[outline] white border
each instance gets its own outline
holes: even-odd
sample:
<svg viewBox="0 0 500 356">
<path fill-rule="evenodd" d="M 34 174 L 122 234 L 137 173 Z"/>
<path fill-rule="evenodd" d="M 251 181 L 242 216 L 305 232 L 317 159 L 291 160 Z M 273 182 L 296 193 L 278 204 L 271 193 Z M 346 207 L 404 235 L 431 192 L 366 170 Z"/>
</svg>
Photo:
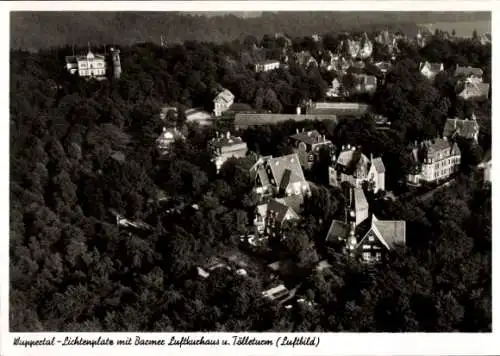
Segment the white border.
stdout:
<svg viewBox="0 0 500 356">
<path fill-rule="evenodd" d="M 289 354 L 358 355 L 362 354 L 377 355 L 393 354 L 404 355 L 443 354 L 469 355 L 484 354 L 500 354 L 498 344 L 494 339 L 500 340 L 495 334 L 360 334 L 351 333 L 329 334 L 315 334 L 321 337 L 319 348 L 285 348 L 251 347 L 203 348 L 203 351 L 196 347 L 172 348 L 149 347 L 142 349 L 136 347 L 122 348 L 113 347 L 93 348 L 82 347 L 76 348 L 67 347 L 21 349 L 11 347 L 14 334 L 8 333 L 8 305 L 9 197 L 9 136 L 9 116 L 8 112 L 9 102 L 9 11 L 26 10 L 115 11 L 125 10 L 150 11 L 230 11 L 309 11 L 313 10 L 352 11 L 492 11 L 493 37 L 496 41 L 496 29 L 500 20 L 497 4 L 491 1 L 346 1 L 339 2 L 313 1 L 302 2 L 296 1 L 215 1 L 115 2 L 1 2 L 0 40 L 3 50 L 1 72 L 3 87 L 0 106 L 4 112 L 0 121 L 2 135 L 6 135 L 0 142 L 2 155 L 1 210 L 0 219 L 4 232 L 0 248 L 0 291 L 1 295 L 0 304 L 0 355 L 65 355 L 71 353 L 75 355 L 103 355 L 112 352 L 125 355 L 143 353 L 154 355 L 160 353 L 179 353 L 196 355 L 201 352 L 209 354 L 227 355 L 236 353 L 258 355 L 280 352 Z M 494 44 L 492 60 L 493 82 L 498 81 L 499 52 Z M 498 198 L 497 190 L 493 189 L 493 221 L 499 221 L 495 202 Z M 498 330 L 498 308 L 493 308 L 493 330 Z M 90 337 L 98 335 L 116 337 L 126 334 L 77 334 L 81 336 Z M 493 296 L 499 295 L 497 278 L 493 278 Z M 493 242 L 494 255 L 498 255 L 498 244 L 494 237 Z M 493 277 L 497 276 L 497 264 L 493 258 Z M 493 89 L 493 102 L 498 102 L 499 94 Z M 259 337 L 280 336 L 280 334 L 258 334 Z M 496 132 L 496 120 L 492 119 L 492 131 Z M 499 167 L 495 153 L 493 167 Z M 496 104 L 492 116 L 497 117 Z M 151 338 L 155 334 L 139 334 Z M 493 141 L 493 150 L 498 146 Z M 181 334 L 185 336 L 197 334 Z M 53 333 L 46 336 L 58 335 Z M 213 333 L 206 336 L 218 335 Z"/>
</svg>

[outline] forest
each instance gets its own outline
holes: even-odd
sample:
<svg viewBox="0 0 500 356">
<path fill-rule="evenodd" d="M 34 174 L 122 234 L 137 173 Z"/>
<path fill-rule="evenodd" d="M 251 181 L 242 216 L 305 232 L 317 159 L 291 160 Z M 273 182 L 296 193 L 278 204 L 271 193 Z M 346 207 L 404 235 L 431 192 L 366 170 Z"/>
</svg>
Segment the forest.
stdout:
<svg viewBox="0 0 500 356">
<path fill-rule="evenodd" d="M 491 145 L 491 101 L 467 102 L 455 99 L 453 71 L 455 62 L 481 67 L 491 78 L 491 46 L 482 46 L 470 39 L 452 43 L 437 36 L 423 49 L 402 45 L 401 56 L 369 103 L 393 122 L 390 130 L 378 131 L 372 117 L 342 120 L 336 126 L 328 122 L 287 123 L 248 129 L 241 133 L 250 150 L 261 155 L 288 153 L 287 136 L 302 127 L 319 129 L 337 145 L 348 143 L 362 146 L 364 151 L 382 155 L 387 168 L 387 186 L 396 191 L 407 171 L 410 141 L 438 136 L 447 117 L 462 116 L 474 110 L 481 126 L 479 145 L 461 142 L 463 161 L 455 185 L 438 193 L 425 203 L 412 199 L 391 201 L 368 195 L 374 213 L 381 219 L 404 219 L 407 223 L 407 249 L 393 253 L 391 261 L 372 270 L 329 254 L 323 244 L 331 219 L 342 213 L 345 199 L 341 190 L 324 187 L 324 166 L 312 170 L 310 179 L 318 182 L 311 198 L 305 201 L 302 223 L 287 227 L 289 237 L 278 249 L 280 258 L 293 260 L 299 269 L 289 283 L 302 282 L 303 293 L 316 303 L 315 309 L 304 307 L 286 311 L 261 298 L 262 282 L 258 275 L 241 276 L 219 269 L 203 281 L 196 276 L 196 268 L 213 256 L 238 247 L 233 238 L 246 232 L 256 203 L 248 170 L 257 155 L 227 161 L 218 176 L 206 148 L 215 131 L 186 121 L 183 112 L 187 107 L 207 106 L 219 86 L 229 88 L 240 102 L 279 113 L 309 97 L 320 101 L 330 78 L 315 67 L 309 70 L 294 66 L 271 73 L 254 73 L 249 66 L 257 58 L 272 58 L 281 44 L 269 36 L 258 39 L 248 36 L 245 41 L 219 44 L 190 41 L 167 49 L 148 43 L 121 47 L 123 73 L 120 80 L 86 81 L 69 75 L 64 69 L 64 56 L 72 53 L 69 46 L 32 53 L 24 51 L 11 51 L 10 132 L 10 331 L 361 331 L 411 332 L 416 331 L 491 331 L 491 185 L 480 180 L 474 168 Z M 164 103 L 179 107 L 179 117 L 167 116 L 186 133 L 186 141 L 177 141 L 168 156 L 160 157 L 154 143 L 164 124 L 157 116 Z M 431 84 L 419 75 L 418 64 L 421 59 L 444 62 L 447 69 Z M 150 224 L 151 231 L 132 231 L 118 227 L 112 211 Z M 321 258 L 329 258 L 333 268 L 319 272 L 312 267 Z M 318 51 L 334 45 L 338 37 L 325 38 Z M 311 42 L 300 38 L 293 42 L 294 48 L 312 46 Z M 176 207 L 169 214 L 165 205 Z M 159 200 L 159 190 L 168 198 Z"/>
</svg>

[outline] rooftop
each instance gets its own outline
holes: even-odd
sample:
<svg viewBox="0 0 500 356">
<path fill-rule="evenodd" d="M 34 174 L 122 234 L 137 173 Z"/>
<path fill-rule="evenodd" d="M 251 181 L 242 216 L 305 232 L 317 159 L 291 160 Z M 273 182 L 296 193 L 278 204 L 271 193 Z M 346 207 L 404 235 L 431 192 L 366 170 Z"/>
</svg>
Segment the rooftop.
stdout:
<svg viewBox="0 0 500 356">
<path fill-rule="evenodd" d="M 312 145 L 321 142 L 326 142 L 330 140 L 328 140 L 316 130 L 312 130 L 310 131 L 302 132 L 298 132 L 298 130 L 296 134 L 290 136 L 292 139 L 303 142 L 307 144 Z"/>
</svg>

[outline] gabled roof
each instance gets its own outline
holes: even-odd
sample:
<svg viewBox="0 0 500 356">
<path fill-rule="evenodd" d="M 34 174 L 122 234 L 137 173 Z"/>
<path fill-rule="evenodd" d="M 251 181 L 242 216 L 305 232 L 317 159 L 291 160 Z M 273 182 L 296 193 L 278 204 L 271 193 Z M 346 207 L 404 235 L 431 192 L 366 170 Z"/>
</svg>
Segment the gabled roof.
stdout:
<svg viewBox="0 0 500 356">
<path fill-rule="evenodd" d="M 457 65 L 457 66 L 454 73 L 455 76 L 464 76 L 468 77 L 471 76 L 482 77 L 483 73 L 483 69 L 468 66 L 464 66 L 464 67 Z"/>
<path fill-rule="evenodd" d="M 463 137 L 468 138 L 474 138 L 476 134 L 477 134 L 479 130 L 479 126 L 477 121 L 473 120 L 453 118 L 454 119 L 450 118 L 446 121 L 443 132 L 443 136 L 450 137 L 456 134 Z"/>
<path fill-rule="evenodd" d="M 372 215 L 372 224 L 371 228 L 379 238 L 384 245 L 390 249 L 392 249 L 398 245 L 405 245 L 406 241 L 406 222 L 401 220 L 378 220 L 375 215 Z"/>
<path fill-rule="evenodd" d="M 466 81 L 462 83 L 457 83 L 457 87 L 459 92 L 459 95 L 462 96 L 467 92 L 471 92 L 472 90 L 473 95 L 470 94 L 467 96 L 472 97 L 487 97 L 489 93 L 490 85 L 491 84 L 485 83 L 480 83 L 474 82 Z"/>
<path fill-rule="evenodd" d="M 369 207 L 366 197 L 363 191 L 363 189 L 359 188 L 353 188 L 354 202 L 353 201 L 355 210 L 368 209 Z"/>
<path fill-rule="evenodd" d="M 295 219 L 299 218 L 298 214 L 292 209 L 288 206 L 281 202 L 277 199 L 271 199 L 267 204 L 262 204 L 257 207 L 259 215 L 266 216 L 272 212 L 272 213 L 276 214 L 275 218 L 277 222 L 281 224 L 283 223 L 287 214 L 289 214 Z"/>
<path fill-rule="evenodd" d="M 227 147 L 240 144 L 246 144 L 242 139 L 241 137 L 230 135 L 232 134 L 225 134 L 227 135 L 222 135 L 218 137 L 213 138 L 210 142 L 211 145 L 215 147 Z"/>
<path fill-rule="evenodd" d="M 345 174 L 351 175 L 357 172 L 361 174 L 368 172 L 368 168 L 369 160 L 360 150 L 343 150 L 339 155 L 336 162 L 335 161 L 335 166 L 339 169 Z"/>
<path fill-rule="evenodd" d="M 291 138 L 297 141 L 303 142 L 307 144 L 312 145 L 321 142 L 325 142 L 329 140 L 324 140 L 322 135 L 316 130 L 312 130 L 310 131 L 304 132 L 300 132 L 290 136 L 290 138 Z"/>
<path fill-rule="evenodd" d="M 349 224 L 348 224 L 343 221 L 337 220 L 333 220 L 329 230 L 327 234 L 326 241 L 329 242 L 334 242 L 338 241 L 339 238 L 345 238 L 348 236 L 349 232 Z"/>
<path fill-rule="evenodd" d="M 430 72 L 437 73 L 441 71 L 442 69 L 443 63 L 432 63 L 427 61 L 423 63 L 422 64 L 421 62 L 419 67 L 421 72 L 424 68 L 427 68 Z"/>
<path fill-rule="evenodd" d="M 292 209 L 295 213 L 299 214 L 302 210 L 302 206 L 304 202 L 304 196 L 300 194 L 298 195 L 292 195 L 281 198 L 275 199 L 279 202 Z"/>
<path fill-rule="evenodd" d="M 227 89 L 223 89 L 222 91 L 218 93 L 216 97 L 215 96 L 214 101 L 218 101 L 221 100 L 226 102 L 227 103 L 231 103 L 234 99 L 234 95 Z"/>
<path fill-rule="evenodd" d="M 284 178 L 287 182 L 286 186 L 287 185 L 297 182 L 305 182 L 305 178 L 297 154 L 292 154 L 288 155 L 269 159 L 268 163 L 277 186 L 283 187 L 282 181 Z"/>
<path fill-rule="evenodd" d="M 377 157 L 372 160 L 373 167 L 374 166 L 377 173 L 384 173 L 385 171 L 385 166 L 383 162 L 381 157 Z"/>
</svg>

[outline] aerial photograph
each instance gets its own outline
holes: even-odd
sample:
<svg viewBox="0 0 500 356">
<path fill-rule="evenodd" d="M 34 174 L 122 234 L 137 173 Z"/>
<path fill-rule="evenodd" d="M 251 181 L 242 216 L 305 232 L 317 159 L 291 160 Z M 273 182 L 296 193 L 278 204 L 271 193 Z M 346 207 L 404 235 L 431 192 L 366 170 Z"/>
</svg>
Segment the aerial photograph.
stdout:
<svg viewBox="0 0 500 356">
<path fill-rule="evenodd" d="M 233 12 L 132 11 L 96 12 L 14 11 L 10 13 L 10 150 L 9 331 L 17 332 L 492 332 L 492 232 L 491 145 L 492 44 L 490 12 L 277 11 Z"/>
</svg>

